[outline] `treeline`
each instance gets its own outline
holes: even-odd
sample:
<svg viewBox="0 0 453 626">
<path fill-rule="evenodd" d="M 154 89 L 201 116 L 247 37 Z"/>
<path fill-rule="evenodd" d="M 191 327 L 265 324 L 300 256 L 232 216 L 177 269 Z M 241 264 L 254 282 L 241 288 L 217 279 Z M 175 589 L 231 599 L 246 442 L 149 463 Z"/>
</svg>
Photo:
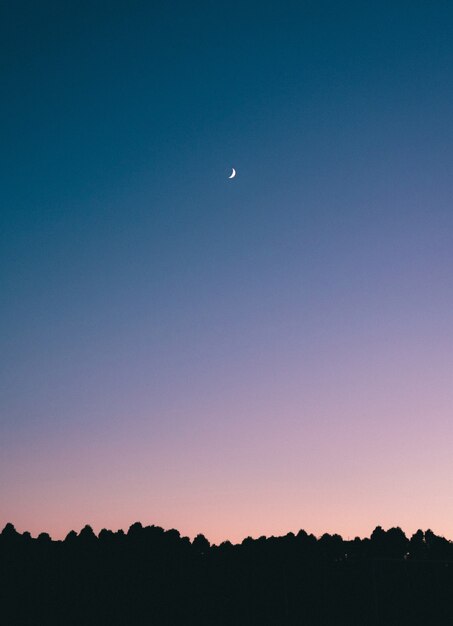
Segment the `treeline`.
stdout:
<svg viewBox="0 0 453 626">
<path fill-rule="evenodd" d="M 102 530 L 97 537 L 89 525 L 78 534 L 72 530 L 63 541 L 53 541 L 46 532 L 33 539 L 29 533 L 19 533 L 8 523 L 0 535 L 0 624 L 7 626 L 120 626 L 255 625 L 348 626 L 424 624 L 432 626 L 453 624 L 453 544 L 429 530 L 417 532 L 409 539 L 399 527 L 385 530 L 378 526 L 369 538 L 345 540 L 340 536 L 325 534 L 319 538 L 302 530 L 279 537 L 246 538 L 239 544 L 224 543 L 212 546 L 201 533 L 192 542 L 177 531 L 134 523 L 127 532 Z"/>
</svg>

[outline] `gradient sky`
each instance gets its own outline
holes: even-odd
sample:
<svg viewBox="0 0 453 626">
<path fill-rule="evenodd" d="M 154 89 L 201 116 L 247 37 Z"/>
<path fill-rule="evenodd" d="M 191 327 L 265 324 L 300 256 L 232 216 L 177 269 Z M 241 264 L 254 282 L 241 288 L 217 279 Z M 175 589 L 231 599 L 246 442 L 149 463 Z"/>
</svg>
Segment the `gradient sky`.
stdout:
<svg viewBox="0 0 453 626">
<path fill-rule="evenodd" d="M 453 9 L 450 1 L 283 1 L 49 2 L 2 2 L 0 10 L 0 183 L 0 330 L 1 336 L 0 527 L 11 520 L 18 530 L 63 537 L 71 528 L 126 528 L 134 521 L 176 528 L 190 536 L 202 531 L 211 541 L 298 531 L 368 535 L 376 525 L 400 525 L 408 534 L 422 526 L 453 539 Z M 227 180 L 233 165 L 238 176 Z"/>
</svg>

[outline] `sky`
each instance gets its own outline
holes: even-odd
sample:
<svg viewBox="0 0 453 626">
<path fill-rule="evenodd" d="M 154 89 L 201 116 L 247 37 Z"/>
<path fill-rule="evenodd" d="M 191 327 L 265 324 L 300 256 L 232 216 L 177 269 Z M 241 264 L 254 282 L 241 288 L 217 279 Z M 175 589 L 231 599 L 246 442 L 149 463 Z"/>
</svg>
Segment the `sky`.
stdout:
<svg viewBox="0 0 453 626">
<path fill-rule="evenodd" d="M 422 527 L 453 539 L 453 5 L 446 1 L 200 1 L 24 2 L 0 4 L 0 525 L 12 522 L 19 531 L 48 532 L 56 539 L 82 527 L 125 529 L 134 521 L 176 529 L 191 537 L 202 531 L 213 542 L 299 531 L 366 536 L 377 526 L 401 526 L 408 535 Z"/>
</svg>

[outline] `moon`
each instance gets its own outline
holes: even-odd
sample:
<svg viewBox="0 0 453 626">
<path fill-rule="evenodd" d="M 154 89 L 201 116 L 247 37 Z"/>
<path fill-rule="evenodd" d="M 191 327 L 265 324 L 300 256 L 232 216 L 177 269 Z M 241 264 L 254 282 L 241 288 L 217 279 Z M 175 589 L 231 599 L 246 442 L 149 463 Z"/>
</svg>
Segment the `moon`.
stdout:
<svg viewBox="0 0 453 626">
<path fill-rule="evenodd" d="M 232 179 L 236 176 L 236 171 L 233 167 L 232 170 L 231 175 L 227 178 Z"/>
</svg>

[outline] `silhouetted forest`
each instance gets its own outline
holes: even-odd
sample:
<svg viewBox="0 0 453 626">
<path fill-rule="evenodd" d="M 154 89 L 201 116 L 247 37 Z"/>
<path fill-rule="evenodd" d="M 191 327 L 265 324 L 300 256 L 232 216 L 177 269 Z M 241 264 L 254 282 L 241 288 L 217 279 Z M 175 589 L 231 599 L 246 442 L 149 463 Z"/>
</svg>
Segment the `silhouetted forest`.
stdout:
<svg viewBox="0 0 453 626">
<path fill-rule="evenodd" d="M 28 532 L 19 533 L 8 523 L 0 535 L 0 624 L 7 626 L 107 626 L 268 625 L 346 625 L 350 626 L 422 624 L 432 626 L 453 625 L 453 544 L 429 530 L 416 532 L 409 540 L 399 527 L 385 531 L 378 525 L 369 538 L 345 540 L 340 536 L 325 534 L 319 538 L 302 530 L 279 537 L 247 538 L 237 545 L 226 542 L 214 547 L 201 533 L 192 542 L 177 531 L 134 523 L 127 532 L 102 530 L 97 537 L 88 525 L 78 534 L 72 530 L 63 541 L 53 541 L 46 532 L 33 539 Z"/>
</svg>

